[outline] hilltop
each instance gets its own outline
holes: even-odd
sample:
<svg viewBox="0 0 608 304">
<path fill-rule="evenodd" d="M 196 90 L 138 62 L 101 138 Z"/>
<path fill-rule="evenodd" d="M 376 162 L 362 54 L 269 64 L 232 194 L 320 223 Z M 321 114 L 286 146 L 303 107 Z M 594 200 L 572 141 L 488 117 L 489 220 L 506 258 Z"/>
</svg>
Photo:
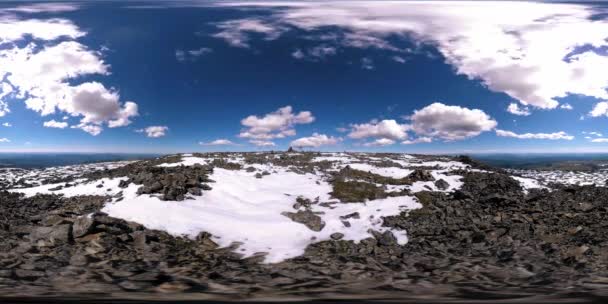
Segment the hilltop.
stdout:
<svg viewBox="0 0 608 304">
<path fill-rule="evenodd" d="M 608 220 L 607 190 L 604 186 L 556 183 L 520 176 L 461 157 L 394 154 L 293 152 L 289 153 L 216 153 L 171 155 L 149 160 L 50 168 L 42 170 L 3 169 L 0 176 L 0 238 L 0 289 L 4 297 L 42 296 L 185 300 L 190 299 L 397 299 L 446 301 L 451 299 L 494 298 L 545 300 L 574 296 L 591 298 L 606 295 L 608 290 Z"/>
</svg>

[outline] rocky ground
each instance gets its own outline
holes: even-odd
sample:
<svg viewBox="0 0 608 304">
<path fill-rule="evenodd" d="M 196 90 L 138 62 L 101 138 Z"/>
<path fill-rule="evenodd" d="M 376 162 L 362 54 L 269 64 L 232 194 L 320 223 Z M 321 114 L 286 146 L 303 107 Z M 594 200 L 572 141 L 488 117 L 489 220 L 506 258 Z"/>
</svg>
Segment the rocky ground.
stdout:
<svg viewBox="0 0 608 304">
<path fill-rule="evenodd" d="M 395 154 L 332 154 L 300 153 L 260 154 L 250 153 L 177 156 L 124 164 L 43 181 L 34 189 L 27 181 L 15 178 L 1 185 L 0 198 L 0 301 L 23 300 L 79 299 L 182 300 L 261 300 L 302 301 L 319 299 L 346 300 L 393 300 L 419 302 L 495 302 L 499 301 L 540 302 L 600 301 L 608 299 L 608 190 L 604 187 L 554 184 L 534 188 L 502 171 L 479 164 L 465 157 L 457 158 L 418 156 L 405 158 Z M 153 230 L 154 224 L 128 221 L 107 215 L 105 208 L 130 204 L 128 190 L 135 186 L 137 196 L 178 205 L 211 199 L 222 181 L 213 179 L 228 174 L 250 174 L 252 179 L 269 179 L 282 172 L 289 174 L 320 176 L 315 182 L 330 188 L 326 198 L 295 196 L 281 216 L 315 235 L 300 255 L 269 263 L 265 253 L 240 254 L 238 241 L 222 247 L 223 239 L 206 231 L 180 235 L 171 230 Z M 387 203 L 410 196 L 421 206 L 379 217 L 380 223 L 359 240 L 348 233 L 363 221 L 365 210 L 339 215 L 340 230 L 324 237 L 323 231 L 334 227 L 328 215 L 345 205 L 356 206 L 374 202 Z M 90 189 L 86 196 L 67 190 Z M 400 242 L 400 232 L 407 232 L 407 243 Z"/>
</svg>

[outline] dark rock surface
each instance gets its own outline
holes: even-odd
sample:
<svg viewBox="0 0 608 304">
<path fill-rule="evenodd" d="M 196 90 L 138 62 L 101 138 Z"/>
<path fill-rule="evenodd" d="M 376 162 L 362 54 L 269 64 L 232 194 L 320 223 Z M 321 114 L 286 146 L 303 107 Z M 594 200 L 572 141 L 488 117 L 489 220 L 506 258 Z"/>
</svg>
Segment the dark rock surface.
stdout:
<svg viewBox="0 0 608 304">
<path fill-rule="evenodd" d="M 602 301 L 608 297 L 608 189 L 594 186 L 563 186 L 553 190 L 531 190 L 526 194 L 516 181 L 500 172 L 496 173 L 457 172 L 464 176 L 462 188 L 454 193 L 420 192 L 415 194 L 423 208 L 384 218 L 384 226 L 406 229 L 410 241 L 401 247 L 391 232 L 372 232 L 373 236 L 357 243 L 343 239 L 341 234 L 331 234 L 331 240 L 310 244 L 304 255 L 276 264 L 262 264 L 263 254 L 243 259 L 230 248 L 219 248 L 207 232 L 194 239 L 175 237 L 160 231 L 150 230 L 138 224 L 110 217 L 99 211 L 110 198 L 89 196 L 66 198 L 56 195 L 38 195 L 28 198 L 16 193 L 0 191 L 0 301 L 14 297 L 83 299 L 134 299 L 151 301 L 272 299 L 277 300 L 341 299 L 345 301 L 376 299 L 443 303 L 453 301 L 469 303 L 479 300 L 560 303 L 574 299 L 578 301 Z M 188 195 L 204 194 L 212 166 L 162 168 L 147 164 L 136 163 L 119 169 L 96 172 L 91 177 L 126 177 L 126 186 L 132 183 L 139 185 L 142 193 L 156 194 L 167 200 L 187 199 Z M 341 179 L 339 173 L 333 183 L 335 196 L 345 203 L 361 198 L 374 199 L 388 195 L 379 187 L 373 189 Z M 321 230 L 323 222 L 307 208 L 316 202 L 300 199 L 296 207 L 305 209 L 284 214 L 316 231 Z M 302 164 L 298 168 L 305 171 L 310 157 L 293 155 L 276 162 Z M 343 175 L 356 175 L 374 180 L 377 176 L 350 171 Z M 339 218 L 344 222 L 361 217 L 357 212 Z M 410 178 L 429 179 L 426 174 L 419 172 Z M 217 162 L 217 166 L 235 167 L 225 162 Z M 252 155 L 250 164 L 260 156 Z"/>
</svg>

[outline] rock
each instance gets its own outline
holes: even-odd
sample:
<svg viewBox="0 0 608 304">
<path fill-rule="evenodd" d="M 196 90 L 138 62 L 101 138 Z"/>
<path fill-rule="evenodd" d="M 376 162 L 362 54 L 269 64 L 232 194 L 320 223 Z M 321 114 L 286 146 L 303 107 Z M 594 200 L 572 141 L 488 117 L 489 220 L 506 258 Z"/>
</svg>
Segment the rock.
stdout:
<svg viewBox="0 0 608 304">
<path fill-rule="evenodd" d="M 121 180 L 118 185 L 119 188 L 127 188 L 130 183 L 128 180 Z"/>
<path fill-rule="evenodd" d="M 49 227 L 37 227 L 32 230 L 29 237 L 31 242 L 43 241 L 48 242 L 45 244 L 52 245 L 68 243 L 71 239 L 71 225 L 67 224 L 62 224 L 64 225 L 60 225 Z"/>
<path fill-rule="evenodd" d="M 407 176 L 407 178 L 415 182 L 418 181 L 434 181 L 435 179 L 429 171 L 419 169 L 415 169 L 414 171 Z"/>
<path fill-rule="evenodd" d="M 73 225 L 72 228 L 72 233 L 75 238 L 78 238 L 83 236 L 87 234 L 92 230 L 94 223 L 94 221 L 92 217 L 86 216 L 81 216 L 75 220 Z"/>
<path fill-rule="evenodd" d="M 334 233 L 330 235 L 330 238 L 334 240 L 341 240 L 344 236 L 344 234 L 340 233 Z"/>
<path fill-rule="evenodd" d="M 320 217 L 315 214 L 309 210 L 301 211 L 301 210 L 295 213 L 289 212 L 284 212 L 281 214 L 291 219 L 292 221 L 303 224 L 313 231 L 320 231 L 324 228 L 325 224 Z"/>
<path fill-rule="evenodd" d="M 343 216 L 340 216 L 340 219 L 345 220 L 352 218 L 355 219 L 360 219 L 360 214 L 357 212 L 353 212 L 355 213 L 351 213 Z"/>
<path fill-rule="evenodd" d="M 437 188 L 437 189 L 442 190 L 447 190 L 449 188 L 450 184 L 444 180 L 442 179 L 438 179 L 440 180 L 435 181 L 435 183 L 434 183 Z"/>
<path fill-rule="evenodd" d="M 30 270 L 20 269 L 16 269 L 14 273 L 17 278 L 25 280 L 34 280 L 45 276 L 45 273 L 41 271 Z"/>
<path fill-rule="evenodd" d="M 69 262 L 71 265 L 78 266 L 83 266 L 87 265 L 89 261 L 88 257 L 82 254 L 76 254 L 71 257 Z"/>
<path fill-rule="evenodd" d="M 188 193 L 196 196 L 201 196 L 202 194 L 202 190 L 199 188 L 189 188 L 188 191 Z"/>
<path fill-rule="evenodd" d="M 48 191 L 58 191 L 63 189 L 64 187 L 61 185 L 51 188 L 49 188 Z"/>
</svg>

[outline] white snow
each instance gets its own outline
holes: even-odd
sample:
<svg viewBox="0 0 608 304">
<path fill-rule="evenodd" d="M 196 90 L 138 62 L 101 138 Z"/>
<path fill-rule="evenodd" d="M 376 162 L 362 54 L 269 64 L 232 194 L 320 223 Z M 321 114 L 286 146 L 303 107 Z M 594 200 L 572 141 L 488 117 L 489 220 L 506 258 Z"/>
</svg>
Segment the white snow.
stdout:
<svg viewBox="0 0 608 304">
<path fill-rule="evenodd" d="M 118 184 L 121 180 L 125 180 L 128 178 L 117 178 L 113 179 L 105 178 L 100 180 L 90 181 L 86 181 L 83 179 L 76 180 L 69 184 L 76 184 L 75 186 L 69 187 L 54 191 L 50 191 L 49 189 L 59 186 L 63 186 L 67 183 L 48 184 L 35 187 L 18 189 L 12 189 L 9 191 L 24 193 L 27 198 L 39 194 L 48 194 L 48 193 L 64 195 L 66 197 L 70 197 L 82 195 L 97 195 L 101 196 L 108 195 L 113 195 L 119 192 Z M 100 188 L 96 186 L 101 184 L 104 186 Z"/>
<path fill-rule="evenodd" d="M 193 166 L 197 164 L 199 164 L 204 165 L 209 163 L 214 159 L 189 156 L 183 156 L 181 162 L 171 163 L 167 163 L 159 164 L 158 167 L 169 167 L 188 166 Z"/>
<path fill-rule="evenodd" d="M 525 190 L 523 191 L 526 192 L 530 189 L 537 188 L 547 188 L 543 186 L 542 186 L 538 180 L 530 178 L 527 178 L 515 176 L 511 176 L 511 177 L 519 182 L 521 187 Z"/>
<path fill-rule="evenodd" d="M 222 247 L 228 246 L 235 242 L 243 243 L 237 250 L 245 256 L 250 256 L 259 252 L 268 252 L 265 262 L 273 263 L 301 255 L 308 244 L 329 239 L 332 233 L 339 232 L 345 234 L 345 239 L 358 241 L 371 236 L 368 229 L 373 229 L 381 232 L 387 230 L 382 225 L 381 216 L 396 215 L 403 210 L 421 207 L 412 197 L 398 197 L 372 201 L 365 203 L 334 204 L 333 209 L 316 205 L 311 209 L 316 212 L 325 212 L 319 215 L 327 224 L 321 232 L 312 231 L 302 224 L 294 222 L 280 213 L 285 212 L 297 212 L 292 207 L 298 195 L 313 200 L 318 197 L 321 202 L 330 202 L 331 185 L 311 174 L 299 174 L 283 171 L 258 179 L 245 171 L 227 170 L 216 168 L 210 178 L 217 182 L 211 184 L 212 190 L 204 192 L 203 196 L 180 202 L 167 202 L 148 195 L 136 196 L 137 186 L 132 184 L 124 190 L 124 200 L 107 204 L 102 211 L 112 216 L 140 223 L 151 229 L 160 229 L 174 235 L 186 235 L 193 238 L 204 230 L 217 237 L 215 241 Z M 346 228 L 338 217 L 359 211 L 360 219 L 350 219 L 351 227 Z M 404 244 L 407 240 L 405 231 L 392 231 L 400 243 Z"/>
<path fill-rule="evenodd" d="M 377 167 L 369 164 L 363 163 L 353 163 L 348 165 L 353 169 L 359 170 L 387 177 L 390 177 L 398 179 L 406 177 L 414 171 L 412 170 L 405 169 L 394 167 Z M 344 168 L 347 165 L 343 165 Z"/>
</svg>

